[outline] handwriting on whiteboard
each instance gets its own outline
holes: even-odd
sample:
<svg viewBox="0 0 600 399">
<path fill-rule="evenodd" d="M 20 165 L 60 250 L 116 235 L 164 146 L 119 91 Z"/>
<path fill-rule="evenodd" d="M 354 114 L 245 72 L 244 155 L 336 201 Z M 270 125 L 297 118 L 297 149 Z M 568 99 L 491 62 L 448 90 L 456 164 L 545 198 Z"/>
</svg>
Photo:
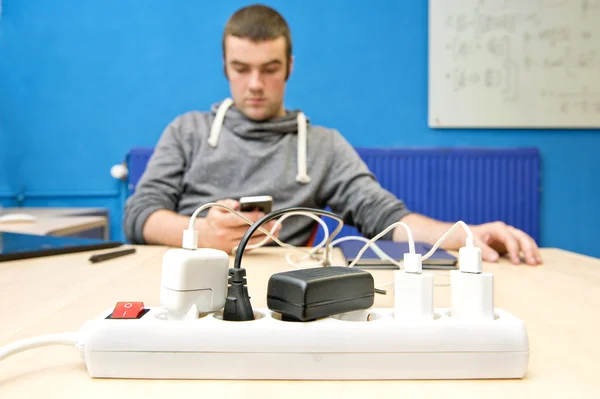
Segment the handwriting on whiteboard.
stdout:
<svg viewBox="0 0 600 399">
<path fill-rule="evenodd" d="M 589 87 L 588 77 L 600 72 L 600 33 L 593 27 L 600 23 L 600 0 L 479 0 L 477 6 L 472 11 L 447 14 L 445 18 L 445 49 L 453 63 L 445 70 L 444 77 L 451 85 L 452 92 L 459 93 L 471 90 L 485 90 L 486 94 L 499 97 L 506 103 L 519 101 L 528 82 L 536 82 L 537 98 L 552 102 L 554 111 L 566 114 L 573 113 L 581 114 L 600 113 L 600 87 Z M 560 18 L 549 18 L 547 9 L 559 10 L 563 7 L 571 7 L 577 2 L 580 23 L 574 25 L 561 22 Z M 530 7 L 524 7 L 523 3 L 530 3 Z"/>
</svg>

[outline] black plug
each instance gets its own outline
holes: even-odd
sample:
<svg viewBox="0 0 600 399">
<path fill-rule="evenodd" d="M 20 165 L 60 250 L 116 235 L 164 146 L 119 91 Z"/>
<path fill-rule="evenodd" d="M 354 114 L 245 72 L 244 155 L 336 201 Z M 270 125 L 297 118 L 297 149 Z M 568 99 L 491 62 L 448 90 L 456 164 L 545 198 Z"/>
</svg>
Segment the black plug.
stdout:
<svg viewBox="0 0 600 399">
<path fill-rule="evenodd" d="M 228 288 L 226 300 L 223 312 L 223 320 L 234 321 L 249 321 L 255 319 L 253 310 L 250 301 L 250 297 L 248 296 L 247 281 L 244 277 L 247 271 L 243 268 L 230 268 L 229 271 Z"/>
<path fill-rule="evenodd" d="M 234 263 L 234 268 L 229 269 L 229 285 L 223 315 L 223 320 L 240 321 L 247 321 L 255 319 L 249 296 L 247 291 L 245 275 L 246 275 L 245 269 L 241 268 L 241 263 L 244 250 L 251 237 L 261 225 L 287 212 L 310 212 L 314 214 L 325 216 L 330 216 L 336 219 L 339 223 L 338 227 L 331 236 L 330 240 L 335 236 L 342 227 L 343 223 L 341 219 L 336 215 L 330 212 L 302 207 L 289 207 L 274 211 L 266 215 L 251 225 L 242 238 L 238 246 Z M 326 254 L 328 253 L 329 243 L 326 247 Z"/>
</svg>

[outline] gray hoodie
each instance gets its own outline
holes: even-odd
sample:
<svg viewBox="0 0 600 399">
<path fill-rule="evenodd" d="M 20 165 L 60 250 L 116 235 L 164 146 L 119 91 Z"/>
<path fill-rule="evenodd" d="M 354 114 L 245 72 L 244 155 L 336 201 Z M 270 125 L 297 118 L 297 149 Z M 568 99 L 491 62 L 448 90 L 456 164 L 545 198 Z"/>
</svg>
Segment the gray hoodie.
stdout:
<svg viewBox="0 0 600 399">
<path fill-rule="evenodd" d="M 274 209 L 292 206 L 299 206 L 322 209 L 329 206 L 333 212 L 343 217 L 345 223 L 356 226 L 365 237 L 370 238 L 409 213 L 403 202 L 381 187 L 360 157 L 338 131 L 310 124 L 300 111 L 287 111 L 285 116 L 264 122 L 251 121 L 228 100 L 214 105 L 210 112 L 192 111 L 179 116 L 167 126 L 160 139 L 134 194 L 125 202 L 124 229 L 127 239 L 134 244 L 143 244 L 143 226 L 149 215 L 157 210 L 166 209 L 190 216 L 200 205 L 226 198 L 237 199 L 244 196 L 269 195 L 273 197 Z M 280 239 L 293 245 L 306 245 L 316 223 L 308 217 L 295 216 L 286 220 L 280 233 Z"/>
</svg>

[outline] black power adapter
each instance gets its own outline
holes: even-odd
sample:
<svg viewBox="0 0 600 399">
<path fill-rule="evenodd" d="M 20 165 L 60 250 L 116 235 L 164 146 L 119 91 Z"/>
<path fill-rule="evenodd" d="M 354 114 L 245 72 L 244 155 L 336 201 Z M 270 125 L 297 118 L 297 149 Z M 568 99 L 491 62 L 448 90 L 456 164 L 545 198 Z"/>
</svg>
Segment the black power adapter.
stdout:
<svg viewBox="0 0 600 399">
<path fill-rule="evenodd" d="M 290 320 L 307 321 L 355 310 L 366 309 L 373 305 L 375 290 L 373 277 L 369 272 L 357 269 L 339 266 L 333 266 L 295 270 L 273 274 L 269 279 L 267 291 L 267 305 L 270 310 L 282 314 L 282 318 Z"/>
<path fill-rule="evenodd" d="M 244 277 L 246 273 L 245 269 L 241 268 L 241 261 L 246 246 L 251 237 L 261 225 L 287 212 L 310 212 L 317 215 L 332 217 L 339 221 L 339 224 L 330 237 L 327 243 L 325 253 L 327 258 L 328 250 L 331 240 L 339 231 L 342 227 L 343 223 L 339 217 L 331 212 L 302 207 L 288 207 L 271 212 L 251 225 L 242 238 L 238 247 L 234 261 L 234 267 L 229 270 L 230 278 L 228 282 L 228 289 L 225 307 L 223 310 L 223 320 L 244 321 L 254 320 L 254 314 L 246 286 L 247 282 Z M 284 276 L 284 281 L 279 285 L 275 279 L 274 294 L 274 300 L 277 300 L 277 295 L 283 288 L 283 301 L 295 298 L 288 298 L 285 292 L 287 290 Z M 315 293 L 310 294 L 311 299 L 317 299 L 326 296 L 321 293 L 322 288 L 318 288 Z M 320 315 L 317 304 L 312 304 L 309 315 Z M 330 280 L 337 286 L 341 283 L 332 273 Z M 312 288 L 324 282 L 315 281 L 310 284 Z M 332 304 L 323 308 L 327 311 L 329 311 L 336 306 Z M 371 286 L 370 295 L 373 296 L 373 282 L 371 276 Z M 356 284 L 356 288 L 362 288 L 362 284 L 358 284 L 354 279 L 352 283 Z M 348 302 L 352 303 L 357 302 L 356 298 L 349 298 Z M 303 301 L 293 303 L 302 306 Z M 303 279 L 302 272 L 298 278 Z M 340 299 L 337 297 L 333 297 L 334 301 Z M 286 280 L 293 284 L 294 280 Z M 352 271 L 360 273 L 357 269 Z M 344 307 L 339 304 L 338 308 Z M 298 294 L 303 295 L 298 290 Z M 370 299 L 372 304 L 373 298 Z"/>
</svg>

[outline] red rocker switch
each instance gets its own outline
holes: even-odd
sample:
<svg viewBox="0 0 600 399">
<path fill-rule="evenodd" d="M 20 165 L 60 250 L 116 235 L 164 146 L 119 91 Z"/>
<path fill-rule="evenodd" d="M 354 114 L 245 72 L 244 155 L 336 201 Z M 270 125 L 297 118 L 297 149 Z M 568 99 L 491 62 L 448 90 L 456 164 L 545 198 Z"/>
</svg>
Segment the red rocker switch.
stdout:
<svg viewBox="0 0 600 399">
<path fill-rule="evenodd" d="M 144 306 L 143 302 L 118 302 L 115 307 L 110 317 L 110 318 L 115 319 L 136 319 L 145 313 L 144 310 Z"/>
</svg>

